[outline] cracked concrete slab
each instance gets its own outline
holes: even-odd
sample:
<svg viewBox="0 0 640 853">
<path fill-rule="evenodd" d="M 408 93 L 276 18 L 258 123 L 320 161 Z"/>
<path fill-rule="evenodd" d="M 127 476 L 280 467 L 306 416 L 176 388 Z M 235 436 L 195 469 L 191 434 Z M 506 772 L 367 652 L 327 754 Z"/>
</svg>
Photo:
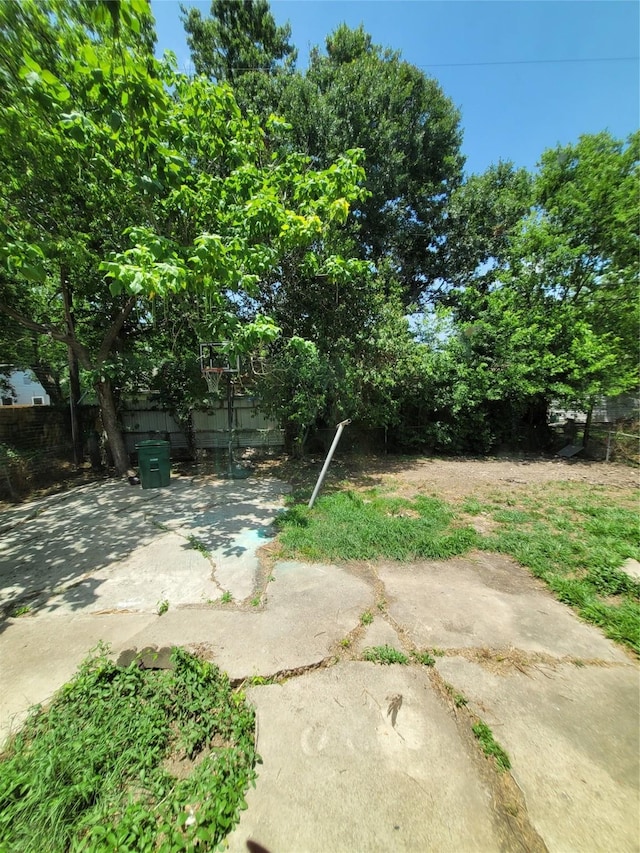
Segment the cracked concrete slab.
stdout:
<svg viewBox="0 0 640 853">
<path fill-rule="evenodd" d="M 52 620 L 46 617 L 23 617 L 9 621 L 0 635 L 0 746 L 10 733 L 20 725 L 32 705 L 46 703 L 59 688 L 72 677 L 80 663 L 99 642 L 126 643 L 128 637 L 136 634 L 155 617 L 149 615 L 119 613 L 116 618 L 109 616 L 81 616 L 67 614 L 65 619 Z"/>
<path fill-rule="evenodd" d="M 263 759 L 257 787 L 247 794 L 248 807 L 228 841 L 231 853 L 248 850 L 248 839 L 271 851 L 304 851 L 308 853 L 397 850 L 479 853 L 500 849 L 500 837 L 491 812 L 491 796 L 478 777 L 457 736 L 455 723 L 435 694 L 424 671 L 409 667 L 387 667 L 352 661 L 302 676 L 285 684 L 249 689 L 248 698 L 256 705 L 259 729 L 258 750 Z"/>
<path fill-rule="evenodd" d="M 364 629 L 361 636 L 358 639 L 354 647 L 358 653 L 362 653 L 364 649 L 376 646 L 383 646 L 387 645 L 399 651 L 402 651 L 402 644 L 397 632 L 380 614 L 376 614 L 373 619 L 373 622 Z"/>
<path fill-rule="evenodd" d="M 277 673 L 320 663 L 328 657 L 339 640 L 358 625 L 360 615 L 371 602 L 371 590 L 365 582 L 332 565 L 310 565 L 293 561 L 277 563 L 272 570 L 273 581 L 268 584 L 265 608 L 248 610 L 203 608 L 171 609 L 158 620 L 146 626 L 138 635 L 127 639 L 136 646 L 176 644 L 198 646 L 200 653 L 224 669 L 235 679 L 258 675 L 267 677 Z"/>
<path fill-rule="evenodd" d="M 119 611 L 156 613 L 161 602 L 166 601 L 174 607 L 187 603 L 217 599 L 223 591 L 214 579 L 212 562 L 189 544 L 185 538 L 170 532 L 161 533 L 149 542 L 138 546 L 126 557 L 116 563 L 89 573 L 62 593 L 48 597 L 40 604 L 39 609 L 52 615 L 63 616 L 81 608 L 84 613 L 115 613 Z"/>
<path fill-rule="evenodd" d="M 509 755 L 512 765 L 512 774 L 524 794 L 530 820 L 545 842 L 550 853 L 570 853 L 574 851 L 636 853 L 640 848 L 640 735 L 638 725 L 640 697 L 638 670 L 635 665 L 609 667 L 566 664 L 553 668 L 533 668 L 525 673 L 514 671 L 506 676 L 493 673 L 475 663 L 459 658 L 438 658 L 437 668 L 444 678 L 469 700 L 469 707 L 489 725 L 496 739 Z"/>
<path fill-rule="evenodd" d="M 9 613 L 17 604 L 28 603 L 34 609 L 70 611 L 116 609 L 154 610 L 158 601 L 167 598 L 173 606 L 216 598 L 227 588 L 237 601 L 250 596 L 255 588 L 258 568 L 257 547 L 269 541 L 270 527 L 288 488 L 283 482 L 266 480 L 240 484 L 230 481 L 203 481 L 175 478 L 166 489 L 142 490 L 121 482 L 107 482 L 99 488 L 85 488 L 59 496 L 55 502 L 40 501 L 17 517 L 11 510 L 4 515 L 6 528 L 0 542 L 0 610 Z M 220 575 L 211 582 L 212 567 Z M 209 549 L 210 561 L 200 552 Z"/>
<path fill-rule="evenodd" d="M 545 586 L 514 561 L 500 555 L 476 553 L 467 558 L 415 563 L 408 565 L 386 563 L 378 567 L 378 575 L 386 589 L 389 613 L 406 631 L 413 643 L 422 647 L 459 648 L 463 647 L 516 648 L 559 656 L 574 656 L 622 662 L 628 661 L 627 654 L 604 637 L 598 629 L 580 621 L 570 608 L 554 599 Z"/>
<path fill-rule="evenodd" d="M 292 561 L 260 566 L 258 548 L 268 540 L 286 487 L 276 481 L 219 481 L 182 478 L 163 489 L 144 491 L 115 481 L 83 489 L 0 516 L 0 739 L 32 703 L 46 701 L 100 639 L 111 642 L 115 653 L 152 646 L 187 645 L 217 663 L 235 679 L 285 674 L 286 684 L 251 688 L 260 721 L 259 746 L 266 760 L 232 844 L 239 851 L 249 836 L 275 853 L 305 853 L 316 850 L 538 851 L 536 829 L 552 851 L 633 850 L 633 816 L 638 810 L 638 666 L 627 654 L 552 598 L 544 586 L 510 559 L 483 553 L 445 562 L 360 566 L 310 565 Z M 356 656 L 367 646 L 386 645 L 405 650 L 410 646 L 450 650 L 437 664 L 439 673 L 470 698 L 473 710 L 486 719 L 514 762 L 514 776 L 526 798 L 521 822 L 470 732 L 470 722 L 439 686 L 436 670 L 336 661 L 335 653 Z M 518 665 L 529 656 L 539 667 L 526 674 L 500 664 L 507 677 L 477 662 L 505 648 Z M 601 659 L 607 666 L 576 669 L 565 661 Z M 20 619 L 4 617 L 23 601 L 31 610 Z M 225 589 L 233 594 L 233 603 L 210 605 Z M 157 605 L 166 598 L 170 610 L 158 617 Z M 360 616 L 371 610 L 373 623 L 362 627 Z M 388 601 L 387 614 L 379 613 L 375 601 Z M 348 635 L 354 640 L 347 651 L 339 642 Z"/>
</svg>

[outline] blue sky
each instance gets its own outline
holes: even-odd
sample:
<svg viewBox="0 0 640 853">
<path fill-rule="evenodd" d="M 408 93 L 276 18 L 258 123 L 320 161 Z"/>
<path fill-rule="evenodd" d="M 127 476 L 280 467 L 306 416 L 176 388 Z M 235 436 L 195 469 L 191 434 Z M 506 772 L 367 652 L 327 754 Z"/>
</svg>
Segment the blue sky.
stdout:
<svg viewBox="0 0 640 853">
<path fill-rule="evenodd" d="M 376 43 L 401 51 L 403 57 L 434 77 L 461 111 L 467 172 L 480 172 L 499 159 L 512 160 L 517 166 L 534 167 L 544 149 L 578 140 L 579 135 L 607 129 L 621 139 L 638 128 L 640 96 L 639 61 L 586 62 L 593 59 L 638 57 L 640 40 L 640 3 L 621 0 L 594 2 L 587 0 L 459 0 L 347 0 L 274 0 L 270 6 L 278 24 L 292 23 L 292 42 L 299 50 L 298 67 L 306 67 L 310 47 L 324 44 L 325 37 L 343 22 L 354 27 L 362 23 Z M 192 71 L 178 3 L 173 0 L 151 0 L 157 26 L 159 53 L 168 48 L 175 52 L 182 70 Z M 198 6 L 206 16 L 211 3 L 183 1 L 185 6 Z"/>
</svg>

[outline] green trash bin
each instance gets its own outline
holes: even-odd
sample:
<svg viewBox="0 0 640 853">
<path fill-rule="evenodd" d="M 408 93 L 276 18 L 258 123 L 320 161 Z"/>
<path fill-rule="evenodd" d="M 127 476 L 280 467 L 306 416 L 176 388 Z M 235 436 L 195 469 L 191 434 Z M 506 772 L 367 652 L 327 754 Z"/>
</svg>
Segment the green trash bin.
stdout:
<svg viewBox="0 0 640 853">
<path fill-rule="evenodd" d="M 140 480 L 143 489 L 148 489 L 168 486 L 170 482 L 170 442 L 161 440 L 146 440 L 135 446 L 138 451 L 138 463 Z"/>
</svg>

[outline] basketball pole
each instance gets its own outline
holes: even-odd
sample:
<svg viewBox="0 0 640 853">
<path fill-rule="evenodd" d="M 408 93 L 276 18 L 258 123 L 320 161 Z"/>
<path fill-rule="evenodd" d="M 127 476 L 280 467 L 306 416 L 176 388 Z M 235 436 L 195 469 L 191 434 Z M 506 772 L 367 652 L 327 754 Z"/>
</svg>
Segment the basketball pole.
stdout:
<svg viewBox="0 0 640 853">
<path fill-rule="evenodd" d="M 229 479 L 233 479 L 233 403 L 233 384 L 231 378 L 231 374 L 227 373 L 226 377 L 227 381 L 227 403 L 228 425 L 229 434 L 228 447 L 228 473 Z"/>
<path fill-rule="evenodd" d="M 337 431 L 332 444 L 328 453 L 323 467 L 320 473 L 312 495 L 308 504 L 309 509 L 313 507 L 316 498 L 319 492 L 336 449 L 343 431 L 344 427 L 350 424 L 352 420 L 348 419 L 341 422 L 337 425 Z"/>
</svg>

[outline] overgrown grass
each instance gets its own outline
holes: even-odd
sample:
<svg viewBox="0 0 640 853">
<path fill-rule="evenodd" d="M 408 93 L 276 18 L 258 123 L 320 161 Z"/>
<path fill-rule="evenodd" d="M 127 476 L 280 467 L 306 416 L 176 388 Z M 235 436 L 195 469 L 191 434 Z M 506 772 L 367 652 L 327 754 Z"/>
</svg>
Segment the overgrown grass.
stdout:
<svg viewBox="0 0 640 853">
<path fill-rule="evenodd" d="M 640 559 L 639 521 L 637 508 L 622 500 L 615 505 L 613 498 L 602 491 L 573 482 L 542 490 L 530 489 L 521 507 L 506 510 L 499 495 L 485 509 L 497 525 L 493 533 L 482 538 L 479 545 L 484 550 L 509 554 L 548 584 L 559 600 L 574 607 L 582 618 L 600 626 L 608 637 L 626 644 L 640 655 L 640 584 L 619 569 L 627 558 Z"/>
<path fill-rule="evenodd" d="M 233 693 L 227 677 L 214 666 L 175 648 L 171 656 L 175 670 L 144 670 L 135 662 L 125 669 L 116 667 L 102 646 L 96 655 L 85 660 L 74 679 L 57 694 L 48 710 L 35 708 L 23 728 L 10 743 L 0 762 L 0 850 L 10 853 L 56 853 L 60 851 L 176 851 L 215 848 L 236 823 L 246 789 L 255 777 L 254 713 L 241 694 Z"/>
<path fill-rule="evenodd" d="M 280 544 L 285 556 L 298 556 L 312 560 L 335 559 L 366 559 L 387 558 L 400 560 L 448 558 L 465 552 L 477 542 L 477 535 L 473 529 L 456 523 L 454 512 L 443 503 L 432 498 L 420 497 L 413 500 L 383 496 L 370 492 L 362 495 L 347 491 L 322 497 L 311 510 L 301 505 L 294 506 L 279 516 L 277 523 L 281 531 Z"/>
<path fill-rule="evenodd" d="M 278 519 L 283 556 L 314 560 L 355 560 L 390 558 L 402 561 L 449 558 L 476 548 L 510 555 L 547 583 L 559 600 L 571 605 L 582 618 L 601 627 L 608 637 L 627 645 L 640 655 L 640 585 L 619 569 L 627 558 L 640 559 L 638 504 L 628 492 L 613 492 L 575 482 L 535 486 L 466 499 L 458 511 L 435 499 L 421 496 L 411 500 L 373 491 L 358 493 L 349 490 L 322 497 L 311 512 L 306 506 L 294 505 Z M 483 536 L 464 523 L 466 517 L 481 514 L 490 519 L 496 529 Z"/>
</svg>

